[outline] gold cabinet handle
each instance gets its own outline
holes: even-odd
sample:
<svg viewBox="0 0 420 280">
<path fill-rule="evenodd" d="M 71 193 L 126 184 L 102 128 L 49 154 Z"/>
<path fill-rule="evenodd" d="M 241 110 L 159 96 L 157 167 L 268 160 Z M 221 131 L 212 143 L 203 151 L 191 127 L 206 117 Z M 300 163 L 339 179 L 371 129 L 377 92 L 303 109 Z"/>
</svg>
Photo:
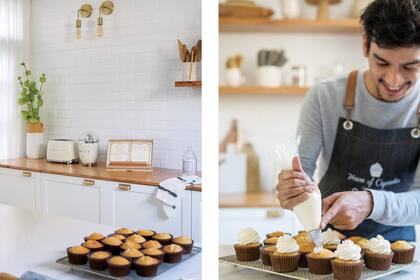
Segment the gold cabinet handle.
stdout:
<svg viewBox="0 0 420 280">
<path fill-rule="evenodd" d="M 269 218 L 277 218 L 281 216 L 280 213 L 280 211 L 278 210 L 267 210 L 266 213 L 266 217 Z"/>
<path fill-rule="evenodd" d="M 93 186 L 95 185 L 95 181 L 93 180 L 88 179 L 84 179 L 83 184 L 86 186 Z"/>
<path fill-rule="evenodd" d="M 131 186 L 127 184 L 119 184 L 118 189 L 124 191 L 129 191 L 131 190 Z"/>
<path fill-rule="evenodd" d="M 23 171 L 22 174 L 22 176 L 27 177 L 31 177 L 32 173 L 27 171 Z"/>
</svg>

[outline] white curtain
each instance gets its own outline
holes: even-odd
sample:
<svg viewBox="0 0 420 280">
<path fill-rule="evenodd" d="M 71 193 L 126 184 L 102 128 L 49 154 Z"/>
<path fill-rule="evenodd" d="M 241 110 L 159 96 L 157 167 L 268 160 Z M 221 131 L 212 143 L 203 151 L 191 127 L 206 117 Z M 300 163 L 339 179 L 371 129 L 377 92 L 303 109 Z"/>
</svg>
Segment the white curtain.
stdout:
<svg viewBox="0 0 420 280">
<path fill-rule="evenodd" d="M 0 0 L 0 159 L 8 159 L 20 157 L 24 155 L 24 141 L 23 122 L 20 116 L 20 109 L 17 103 L 19 89 L 16 77 L 22 73 L 20 63 L 28 60 L 29 39 L 29 0 Z"/>
</svg>

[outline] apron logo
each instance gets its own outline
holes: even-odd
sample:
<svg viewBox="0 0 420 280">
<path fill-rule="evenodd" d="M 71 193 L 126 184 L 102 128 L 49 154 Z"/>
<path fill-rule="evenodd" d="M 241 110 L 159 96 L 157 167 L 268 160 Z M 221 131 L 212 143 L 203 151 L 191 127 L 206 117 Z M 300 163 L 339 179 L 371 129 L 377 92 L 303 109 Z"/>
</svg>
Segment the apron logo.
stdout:
<svg viewBox="0 0 420 280">
<path fill-rule="evenodd" d="M 361 187 L 361 189 L 368 188 L 380 189 L 382 190 L 387 187 L 393 185 L 399 184 L 401 179 L 397 178 L 392 179 L 394 180 L 384 181 L 384 180 L 379 177 L 381 177 L 383 173 L 383 169 L 381 165 L 379 163 L 375 163 L 369 168 L 371 178 L 370 179 L 366 179 L 349 172 L 348 174 L 347 181 L 351 181 L 356 183 L 366 185 Z M 357 190 L 359 189 L 353 187 L 352 190 Z"/>
</svg>

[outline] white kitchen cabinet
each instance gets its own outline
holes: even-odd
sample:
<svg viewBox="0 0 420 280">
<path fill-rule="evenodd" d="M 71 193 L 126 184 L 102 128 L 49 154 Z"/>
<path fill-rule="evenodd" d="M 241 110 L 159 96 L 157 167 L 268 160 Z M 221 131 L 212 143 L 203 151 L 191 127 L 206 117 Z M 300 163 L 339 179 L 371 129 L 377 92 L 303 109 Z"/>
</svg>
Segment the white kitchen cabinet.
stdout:
<svg viewBox="0 0 420 280">
<path fill-rule="evenodd" d="M 102 187 L 102 198 L 104 203 L 105 209 L 103 207 L 103 219 L 104 223 L 110 224 L 121 227 L 128 227 L 136 230 L 141 228 L 152 229 L 161 232 L 169 232 L 175 235 L 187 234 L 190 235 L 190 223 L 183 223 L 190 220 L 191 214 L 191 191 L 185 191 L 184 195 L 181 199 L 175 212 L 171 218 L 168 218 L 164 212 L 161 201 L 155 198 L 157 190 L 156 186 L 151 186 L 111 182 L 106 182 Z"/>
<path fill-rule="evenodd" d="M 302 227 L 293 212 L 279 208 L 222 208 L 219 212 L 219 244 L 223 245 L 228 244 L 233 244 L 237 242 L 238 234 L 241 229 L 248 227 L 255 229 L 259 234 L 261 241 L 266 238 L 265 236 L 267 233 L 279 230 L 293 234 L 296 234 Z"/>
<path fill-rule="evenodd" d="M 40 181 L 40 173 L 26 171 L 3 168 L 0 168 L 0 203 L 20 208 L 27 209 L 35 211 L 40 211 L 41 209 L 40 200 L 41 196 Z"/>
<path fill-rule="evenodd" d="M 42 174 L 42 209 L 43 213 L 73 218 L 97 223 L 101 223 L 101 188 L 96 184 L 100 181 L 75 177 L 46 174 Z"/>
<path fill-rule="evenodd" d="M 201 192 L 196 192 L 192 191 L 191 194 L 192 203 L 191 216 L 192 220 L 191 221 L 191 225 L 192 239 L 197 243 L 201 243 L 202 241 L 201 236 L 202 238 L 202 199 Z"/>
</svg>

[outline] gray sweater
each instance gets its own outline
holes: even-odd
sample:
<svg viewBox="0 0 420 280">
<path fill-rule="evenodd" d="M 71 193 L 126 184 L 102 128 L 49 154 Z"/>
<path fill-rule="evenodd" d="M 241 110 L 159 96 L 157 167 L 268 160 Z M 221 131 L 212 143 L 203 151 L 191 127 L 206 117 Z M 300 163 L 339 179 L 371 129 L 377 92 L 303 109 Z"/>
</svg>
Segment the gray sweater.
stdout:
<svg viewBox="0 0 420 280">
<path fill-rule="evenodd" d="M 303 167 L 308 176 L 313 177 L 316 168 L 318 177 L 322 178 L 328 168 L 332 155 L 339 117 L 347 116 L 343 106 L 348 74 L 334 79 L 323 81 L 312 87 L 305 99 L 301 112 L 297 132 L 302 138 L 299 148 L 299 152 Z M 368 126 L 380 129 L 386 129 L 412 127 L 417 126 L 417 108 L 420 101 L 420 81 L 418 81 L 413 92 L 399 102 L 389 103 L 378 100 L 368 93 L 362 74 L 367 70 L 360 70 L 358 75 L 356 88 L 355 107 L 352 112 L 352 119 Z M 391 192 L 368 189 L 372 193 L 374 206 L 371 214 L 368 218 L 384 224 L 393 225 L 410 225 L 420 223 L 420 190 L 396 194 Z M 419 186 L 420 180 L 420 169 L 418 164 L 413 186 Z"/>
</svg>

